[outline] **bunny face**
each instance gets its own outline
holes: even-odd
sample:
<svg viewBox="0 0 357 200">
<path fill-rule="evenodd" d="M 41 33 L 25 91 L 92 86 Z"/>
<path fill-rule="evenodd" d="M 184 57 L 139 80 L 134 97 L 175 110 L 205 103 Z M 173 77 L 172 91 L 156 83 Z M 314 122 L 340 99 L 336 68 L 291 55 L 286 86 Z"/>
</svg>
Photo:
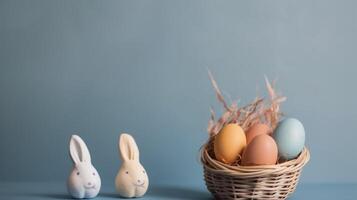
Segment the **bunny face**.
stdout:
<svg viewBox="0 0 357 200">
<path fill-rule="evenodd" d="M 78 198 L 92 198 L 96 196 L 99 192 L 101 185 L 101 180 L 99 175 L 96 169 L 91 165 L 85 164 L 86 163 L 81 163 L 76 165 L 75 165 L 69 177 L 68 184 L 68 189 L 73 197 Z"/>
<path fill-rule="evenodd" d="M 97 171 L 94 167 L 91 162 L 91 158 L 88 150 L 85 144 L 82 139 L 78 136 L 75 135 L 71 137 L 70 148 L 70 154 L 74 164 L 73 168 L 69 176 L 67 184 L 68 190 L 72 197 L 77 198 L 91 198 L 96 197 L 99 192 L 101 185 L 101 180 L 99 175 Z"/>
<path fill-rule="evenodd" d="M 134 139 L 129 134 L 123 134 L 120 136 L 119 147 L 120 152 L 123 162 L 120 168 L 115 181 L 116 188 L 120 195 L 124 197 L 139 197 L 143 196 L 146 192 L 149 185 L 149 181 L 148 176 L 144 168 L 141 164 L 139 160 L 139 151 Z"/>
<path fill-rule="evenodd" d="M 134 161 L 130 161 L 123 163 L 120 169 L 116 178 L 116 186 L 117 190 L 121 196 L 126 197 L 140 197 L 144 195 L 146 193 L 149 183 L 148 177 L 145 170 L 141 164 Z"/>
</svg>

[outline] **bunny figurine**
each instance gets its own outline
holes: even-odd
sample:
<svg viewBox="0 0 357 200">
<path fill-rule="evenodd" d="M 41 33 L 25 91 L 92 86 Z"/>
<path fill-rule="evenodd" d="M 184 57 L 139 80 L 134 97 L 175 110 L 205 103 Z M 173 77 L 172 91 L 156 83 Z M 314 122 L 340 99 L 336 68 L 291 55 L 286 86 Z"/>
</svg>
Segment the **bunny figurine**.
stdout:
<svg viewBox="0 0 357 200">
<path fill-rule="evenodd" d="M 99 175 L 97 171 L 94 167 L 91 162 L 91 157 L 88 149 L 85 143 L 80 137 L 76 135 L 72 135 L 70 142 L 69 148 L 71 157 L 74 163 L 73 168 L 69 176 L 67 184 L 68 190 L 71 196 L 75 198 L 92 198 L 96 197 L 100 190 L 101 186 L 101 180 Z"/>
<path fill-rule="evenodd" d="M 122 161 L 122 164 L 117 174 L 115 182 L 116 188 L 119 194 L 123 197 L 130 198 L 135 197 L 139 197 L 143 196 L 146 192 L 148 188 L 149 183 L 148 176 L 145 170 L 141 164 L 139 160 L 139 152 L 138 147 L 133 137 L 128 134 L 124 133 L 120 135 L 119 144 L 119 149 Z"/>
</svg>

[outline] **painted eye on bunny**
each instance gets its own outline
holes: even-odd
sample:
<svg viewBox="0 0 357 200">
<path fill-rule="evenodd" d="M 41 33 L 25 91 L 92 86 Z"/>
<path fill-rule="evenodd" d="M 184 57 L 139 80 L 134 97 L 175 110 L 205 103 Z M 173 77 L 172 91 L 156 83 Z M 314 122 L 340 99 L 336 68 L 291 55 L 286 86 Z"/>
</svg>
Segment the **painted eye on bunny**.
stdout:
<svg viewBox="0 0 357 200">
<path fill-rule="evenodd" d="M 129 172 L 127 171 L 124 173 L 129 174 Z"/>
<path fill-rule="evenodd" d="M 80 172 L 75 173 L 79 176 L 80 174 Z"/>
<path fill-rule="evenodd" d="M 94 177 L 96 175 L 94 171 L 92 174 Z"/>
</svg>

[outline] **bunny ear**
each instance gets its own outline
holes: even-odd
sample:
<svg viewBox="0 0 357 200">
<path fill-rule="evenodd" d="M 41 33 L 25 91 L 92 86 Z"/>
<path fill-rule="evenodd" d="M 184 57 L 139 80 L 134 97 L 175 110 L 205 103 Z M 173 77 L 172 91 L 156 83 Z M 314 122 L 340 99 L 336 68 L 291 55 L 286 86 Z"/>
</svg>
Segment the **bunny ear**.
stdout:
<svg viewBox="0 0 357 200">
<path fill-rule="evenodd" d="M 124 161 L 133 160 L 139 161 L 139 152 L 138 147 L 134 139 L 131 135 L 124 133 L 120 135 L 119 148 L 120 153 L 121 157 Z"/>
<path fill-rule="evenodd" d="M 74 163 L 77 164 L 81 162 L 85 162 L 90 163 L 91 161 L 91 157 L 88 149 L 84 141 L 77 135 L 73 135 L 71 136 L 70 145 L 70 154 Z"/>
</svg>

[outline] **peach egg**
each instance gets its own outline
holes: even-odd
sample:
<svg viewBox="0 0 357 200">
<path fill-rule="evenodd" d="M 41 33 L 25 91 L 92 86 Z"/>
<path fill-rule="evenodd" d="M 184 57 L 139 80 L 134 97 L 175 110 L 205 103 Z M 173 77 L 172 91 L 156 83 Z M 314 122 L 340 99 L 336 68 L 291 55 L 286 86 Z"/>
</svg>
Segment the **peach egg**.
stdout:
<svg viewBox="0 0 357 200">
<path fill-rule="evenodd" d="M 242 158 L 242 162 L 241 164 L 245 166 L 260 165 L 272 165 L 276 164 L 278 156 L 278 149 L 276 144 L 274 140 L 271 136 L 265 134 L 257 136 L 249 143 L 244 151 Z"/>
<path fill-rule="evenodd" d="M 262 123 L 259 123 L 252 125 L 247 132 L 246 135 L 247 140 L 247 144 L 249 144 L 254 138 L 255 137 L 259 135 L 265 134 L 269 135 L 271 132 L 271 128 L 267 125 Z"/>
</svg>

